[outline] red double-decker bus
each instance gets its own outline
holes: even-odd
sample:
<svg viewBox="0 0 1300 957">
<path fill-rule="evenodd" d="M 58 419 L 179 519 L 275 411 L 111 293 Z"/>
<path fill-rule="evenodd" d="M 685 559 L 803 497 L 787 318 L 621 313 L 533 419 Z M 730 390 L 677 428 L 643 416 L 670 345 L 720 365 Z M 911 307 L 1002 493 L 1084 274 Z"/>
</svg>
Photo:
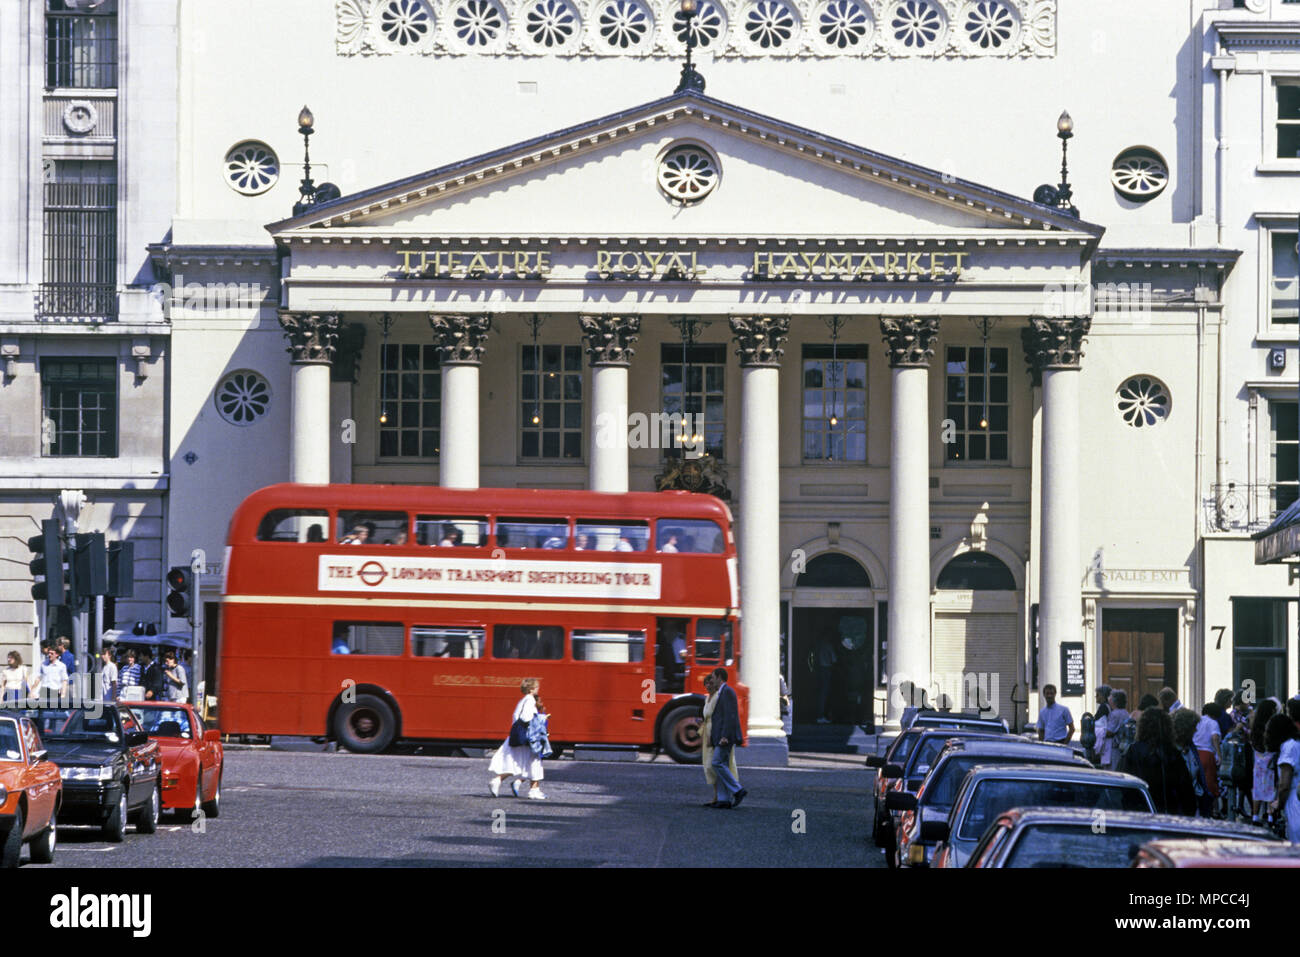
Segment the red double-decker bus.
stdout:
<svg viewBox="0 0 1300 957">
<path fill-rule="evenodd" d="M 553 748 L 591 743 L 657 746 L 680 762 L 698 761 L 703 678 L 716 667 L 726 667 L 746 712 L 747 695 L 736 679 L 740 650 L 737 567 L 730 510 L 716 498 L 683 492 L 614 494 L 543 490 L 457 490 L 416 486 L 279 484 L 254 492 L 232 517 L 224 566 L 218 683 L 220 728 L 230 734 L 328 736 L 354 752 L 380 752 L 397 738 L 492 746 L 504 739 L 522 678 L 538 677 L 551 721 Z"/>
</svg>

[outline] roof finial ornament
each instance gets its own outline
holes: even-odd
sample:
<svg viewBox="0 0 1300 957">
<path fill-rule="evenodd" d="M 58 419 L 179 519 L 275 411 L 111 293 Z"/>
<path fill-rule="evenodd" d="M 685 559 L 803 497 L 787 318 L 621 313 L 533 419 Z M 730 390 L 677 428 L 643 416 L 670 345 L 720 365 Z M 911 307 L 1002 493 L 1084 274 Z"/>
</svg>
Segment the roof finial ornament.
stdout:
<svg viewBox="0 0 1300 957">
<path fill-rule="evenodd" d="M 1057 134 L 1062 142 L 1062 156 L 1061 183 L 1055 187 L 1049 184 L 1040 185 L 1034 194 L 1034 201 L 1044 205 L 1052 206 L 1077 219 L 1080 213 L 1072 203 L 1072 189 L 1068 181 L 1068 168 L 1067 159 L 1068 141 L 1073 135 L 1073 121 L 1068 112 L 1064 110 L 1057 121 Z"/>
<path fill-rule="evenodd" d="M 685 18 L 685 37 L 686 57 L 683 65 L 679 82 L 674 93 L 690 92 L 703 93 L 705 89 L 705 79 L 693 66 L 692 53 L 696 43 L 694 20 L 698 12 L 698 0 L 680 0 L 680 10 Z"/>
</svg>

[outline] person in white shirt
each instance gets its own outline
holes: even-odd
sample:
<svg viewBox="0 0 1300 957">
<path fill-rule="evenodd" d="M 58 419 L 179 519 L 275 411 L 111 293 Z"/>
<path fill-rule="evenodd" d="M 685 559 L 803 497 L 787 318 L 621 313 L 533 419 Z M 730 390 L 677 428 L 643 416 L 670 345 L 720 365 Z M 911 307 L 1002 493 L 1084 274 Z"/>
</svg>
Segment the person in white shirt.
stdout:
<svg viewBox="0 0 1300 957">
<path fill-rule="evenodd" d="M 1221 707 L 1214 702 L 1209 702 L 1202 708 L 1202 715 L 1193 738 L 1193 745 L 1197 750 L 1205 775 L 1207 792 L 1216 800 L 1220 793 L 1217 773 L 1220 742 L 1221 736 L 1218 718 L 1222 711 Z"/>
<path fill-rule="evenodd" d="M 0 677 L 0 687 L 4 703 L 16 703 L 27 696 L 30 681 L 20 653 L 16 651 L 10 651 L 7 657 L 7 666 Z"/>
<path fill-rule="evenodd" d="M 1039 739 L 1052 743 L 1068 744 L 1073 736 L 1075 729 L 1071 712 L 1065 706 L 1056 703 L 1057 689 L 1053 684 L 1043 686 L 1042 693 L 1045 703 L 1040 709 L 1037 723 Z"/>
<path fill-rule="evenodd" d="M 113 659 L 113 649 L 110 645 L 104 647 L 101 652 L 102 667 L 100 674 L 100 683 L 103 700 L 108 701 L 116 700 L 117 690 L 118 669 Z"/>
<path fill-rule="evenodd" d="M 31 690 L 34 695 L 39 689 L 44 689 L 47 697 L 67 695 L 69 676 L 66 668 L 60 659 L 57 648 L 53 645 L 46 645 L 44 651 L 46 660 L 40 664 L 36 678 Z"/>
</svg>

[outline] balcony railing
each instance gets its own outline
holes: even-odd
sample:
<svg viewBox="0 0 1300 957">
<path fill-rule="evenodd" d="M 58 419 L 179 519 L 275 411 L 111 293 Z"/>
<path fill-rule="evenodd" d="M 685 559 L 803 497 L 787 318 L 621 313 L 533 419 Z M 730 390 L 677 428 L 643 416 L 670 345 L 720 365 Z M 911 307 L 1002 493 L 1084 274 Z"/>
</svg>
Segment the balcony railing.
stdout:
<svg viewBox="0 0 1300 957">
<path fill-rule="evenodd" d="M 1253 533 L 1267 527 L 1278 514 L 1296 500 L 1298 488 L 1295 483 L 1261 483 L 1255 484 L 1228 483 L 1211 486 L 1211 494 L 1203 500 L 1204 529 L 1208 532 L 1238 532 Z"/>
<path fill-rule="evenodd" d="M 65 283 L 44 283 L 40 286 L 36 300 L 36 315 L 43 320 L 81 321 L 90 320 L 114 321 L 117 316 L 117 291 L 114 283 L 90 283 L 69 282 Z"/>
</svg>

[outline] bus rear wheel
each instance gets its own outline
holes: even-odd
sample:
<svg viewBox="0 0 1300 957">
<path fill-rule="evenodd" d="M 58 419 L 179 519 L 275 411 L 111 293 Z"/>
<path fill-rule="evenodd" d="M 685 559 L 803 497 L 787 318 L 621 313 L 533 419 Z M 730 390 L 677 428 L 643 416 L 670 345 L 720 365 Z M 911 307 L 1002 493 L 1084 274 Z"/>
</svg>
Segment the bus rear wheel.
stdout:
<svg viewBox="0 0 1300 957">
<path fill-rule="evenodd" d="M 380 698 L 372 695 L 362 694 L 357 696 L 355 702 L 341 704 L 335 714 L 335 736 L 339 743 L 353 753 L 377 753 L 386 749 L 393 741 L 396 729 L 396 718 L 390 706 Z"/>
<path fill-rule="evenodd" d="M 669 714 L 664 721 L 661 738 L 664 751 L 675 761 L 686 764 L 701 764 L 701 744 L 700 733 L 703 719 L 701 709 L 697 707 L 682 707 Z"/>
</svg>

